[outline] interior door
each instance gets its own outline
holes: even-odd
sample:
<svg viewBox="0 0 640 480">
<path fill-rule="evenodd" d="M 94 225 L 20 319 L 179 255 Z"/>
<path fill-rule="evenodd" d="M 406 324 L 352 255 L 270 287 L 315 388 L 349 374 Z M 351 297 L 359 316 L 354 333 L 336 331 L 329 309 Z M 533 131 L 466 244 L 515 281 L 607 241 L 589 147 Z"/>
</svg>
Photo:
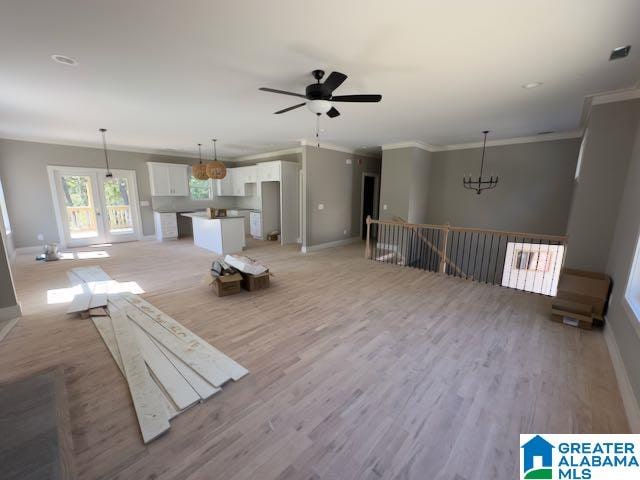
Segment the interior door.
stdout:
<svg viewBox="0 0 640 480">
<path fill-rule="evenodd" d="M 69 246 L 81 246 L 104 242 L 104 229 L 102 219 L 101 201 L 98 192 L 97 178 L 95 174 L 69 171 L 57 171 L 55 174 L 56 190 L 65 243 Z"/>
<path fill-rule="evenodd" d="M 101 198 L 104 212 L 102 216 L 102 220 L 104 228 L 104 237 L 106 242 L 119 242 L 136 240 L 139 236 L 136 226 L 136 213 L 132 207 L 133 188 L 135 184 L 135 180 L 130 172 L 122 171 L 112 172 L 112 178 L 105 175 L 98 174 Z"/>
</svg>

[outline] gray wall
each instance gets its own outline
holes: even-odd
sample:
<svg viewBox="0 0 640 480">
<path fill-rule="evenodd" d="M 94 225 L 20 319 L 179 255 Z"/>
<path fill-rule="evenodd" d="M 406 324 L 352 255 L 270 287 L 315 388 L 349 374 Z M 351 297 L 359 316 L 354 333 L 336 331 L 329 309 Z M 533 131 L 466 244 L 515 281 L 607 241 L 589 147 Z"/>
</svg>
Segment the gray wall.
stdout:
<svg viewBox="0 0 640 480">
<path fill-rule="evenodd" d="M 640 326 L 637 319 L 633 318 L 623 306 L 625 290 L 635 253 L 640 227 L 640 127 L 636 127 L 634 145 L 630 158 L 630 163 L 626 173 L 626 183 L 622 192 L 621 201 L 617 209 L 617 215 L 610 215 L 616 219 L 612 242 L 606 268 L 606 272 L 612 277 L 613 285 L 607 316 L 607 328 L 611 328 L 613 332 L 636 398 L 640 400 L 640 331 Z M 636 103 L 635 107 L 640 113 L 640 104 Z"/>
<path fill-rule="evenodd" d="M 16 248 L 40 245 L 48 242 L 59 241 L 47 170 L 47 165 L 55 165 L 104 168 L 104 157 L 102 149 L 58 145 L 0 139 L 0 175 L 3 181 L 6 201 L 13 232 L 13 241 Z M 110 166 L 115 169 L 136 170 L 139 199 L 151 201 L 147 161 L 191 164 L 196 163 L 198 159 L 173 157 L 131 152 L 109 151 Z M 144 235 L 154 235 L 154 228 L 152 207 L 140 207 Z M 37 240 L 38 233 L 44 234 L 44 242 Z"/>
<path fill-rule="evenodd" d="M 408 220 L 409 215 L 410 193 L 414 154 L 415 148 L 401 148 L 403 149 L 384 150 L 382 156 L 380 198 L 380 219 L 389 220 L 396 216 Z M 383 208 L 386 204 L 386 210 Z"/>
<path fill-rule="evenodd" d="M 478 148 L 437 152 L 432 156 L 428 200 L 427 216 L 429 223 L 440 224 L 449 223 L 456 226 L 494 229 L 546 234 L 562 234 L 566 232 L 569 210 L 574 183 L 574 175 L 580 143 L 580 138 L 489 147 L 486 151 L 485 175 L 499 175 L 499 184 L 495 189 L 478 194 L 463 188 L 461 179 L 466 175 L 478 175 L 480 165 L 482 149 Z"/>
<path fill-rule="evenodd" d="M 315 245 L 347 239 L 359 234 L 361 182 L 363 172 L 379 173 L 381 161 L 374 158 L 362 157 L 347 153 L 305 145 L 303 153 L 303 169 L 305 177 L 304 191 L 305 215 L 303 231 L 303 246 L 310 247 Z M 323 210 L 318 209 L 319 204 L 325 205 Z M 351 164 L 345 163 L 348 159 L 352 160 Z"/>
<path fill-rule="evenodd" d="M 567 252 L 566 264 L 571 267 L 602 272 L 605 268 L 612 240 L 617 210 L 622 197 L 621 185 L 624 184 L 640 118 L 640 100 L 619 102 L 594 106 L 591 112 L 586 140 L 583 150 L 581 172 L 575 189 L 568 228 L 569 242 Z"/>
</svg>

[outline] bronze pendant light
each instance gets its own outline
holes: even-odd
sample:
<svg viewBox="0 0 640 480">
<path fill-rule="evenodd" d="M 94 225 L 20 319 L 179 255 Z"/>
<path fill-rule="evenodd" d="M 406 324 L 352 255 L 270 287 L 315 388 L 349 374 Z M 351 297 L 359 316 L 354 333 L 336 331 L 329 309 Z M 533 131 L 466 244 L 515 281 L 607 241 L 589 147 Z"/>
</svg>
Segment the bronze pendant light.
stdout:
<svg viewBox="0 0 640 480">
<path fill-rule="evenodd" d="M 192 167 L 192 176 L 199 180 L 208 180 L 209 178 L 206 171 L 206 165 L 202 163 L 201 148 L 201 143 L 198 144 L 199 150 L 199 163 Z"/>
<path fill-rule="evenodd" d="M 106 139 L 106 135 L 107 129 L 103 128 L 100 128 L 99 131 L 101 132 L 102 136 L 103 149 L 105 158 L 107 172 L 105 177 L 110 178 L 114 176 L 110 170 L 107 148 Z"/>
<path fill-rule="evenodd" d="M 226 177 L 226 166 L 221 162 L 217 160 L 217 154 L 216 145 L 217 139 L 213 139 L 214 153 L 214 160 L 206 165 L 206 173 L 208 178 L 215 179 L 222 179 Z"/>
<path fill-rule="evenodd" d="M 478 179 L 472 178 L 470 174 L 469 177 L 463 177 L 463 185 L 465 189 L 469 189 L 475 191 L 479 195 L 483 190 L 494 189 L 498 183 L 498 176 L 491 176 L 487 178 L 482 176 L 483 172 L 485 156 L 486 142 L 487 134 L 490 132 L 487 130 L 483 131 L 484 137 L 481 165 Z"/>
</svg>

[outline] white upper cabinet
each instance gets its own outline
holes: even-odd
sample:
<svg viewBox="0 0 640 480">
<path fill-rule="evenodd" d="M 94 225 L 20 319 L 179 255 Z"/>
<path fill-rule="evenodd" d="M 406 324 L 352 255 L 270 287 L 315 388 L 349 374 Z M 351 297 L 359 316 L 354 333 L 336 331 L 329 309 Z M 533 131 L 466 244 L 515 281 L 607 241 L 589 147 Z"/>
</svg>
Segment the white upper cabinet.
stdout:
<svg viewBox="0 0 640 480">
<path fill-rule="evenodd" d="M 189 188 L 188 184 L 189 176 L 189 165 L 164 163 L 148 162 L 151 192 L 151 196 L 189 196 Z"/>
<path fill-rule="evenodd" d="M 234 169 L 227 168 L 226 175 L 223 179 L 215 179 L 214 184 L 216 191 L 216 196 L 234 196 L 234 180 L 235 176 Z"/>
<path fill-rule="evenodd" d="M 280 171 L 281 162 L 277 161 L 272 162 L 267 162 L 261 163 L 257 165 L 258 169 L 258 181 L 262 182 L 267 181 L 280 181 L 281 176 Z"/>
</svg>

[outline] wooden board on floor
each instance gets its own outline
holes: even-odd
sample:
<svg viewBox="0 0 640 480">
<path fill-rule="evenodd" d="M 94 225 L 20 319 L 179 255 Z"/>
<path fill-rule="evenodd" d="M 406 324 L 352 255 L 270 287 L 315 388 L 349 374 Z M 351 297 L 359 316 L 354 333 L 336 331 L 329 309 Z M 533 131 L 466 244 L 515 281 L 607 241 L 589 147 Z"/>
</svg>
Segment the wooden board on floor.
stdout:
<svg viewBox="0 0 640 480">
<path fill-rule="evenodd" d="M 130 322 L 132 328 L 135 333 L 143 358 L 156 380 L 176 406 L 178 410 L 183 410 L 199 402 L 200 397 L 187 381 L 163 353 L 158 348 L 144 331 L 134 322 Z"/>
<path fill-rule="evenodd" d="M 149 336 L 150 340 L 156 345 L 186 380 L 198 394 L 202 400 L 205 400 L 221 390 L 221 389 L 213 386 L 187 365 L 171 352 L 153 338 Z"/>
<path fill-rule="evenodd" d="M 103 307 L 107 305 L 107 294 L 103 293 L 95 293 L 91 295 L 91 299 L 89 304 L 89 308 L 91 309 L 96 308 Z"/>
<path fill-rule="evenodd" d="M 215 359 L 217 367 L 224 371 L 235 381 L 241 378 L 249 371 L 186 328 L 174 319 L 143 299 L 135 295 L 128 293 L 124 293 L 120 296 L 145 313 L 151 318 L 192 348 L 201 349 Z"/>
<path fill-rule="evenodd" d="M 161 399 L 154 390 L 152 385 L 153 381 L 148 372 L 141 352 L 128 319 L 126 311 L 111 309 L 110 313 L 115 337 L 121 357 L 122 363 L 138 420 L 144 443 L 148 443 L 170 429 L 169 415 L 164 406 Z"/>
<path fill-rule="evenodd" d="M 137 323 L 141 328 L 178 357 L 215 387 L 219 387 L 227 381 L 230 380 L 230 376 L 224 371 L 217 367 L 215 359 L 199 350 L 195 350 L 191 348 L 149 317 L 143 312 L 132 306 L 118 295 L 113 295 L 109 297 L 110 304 L 112 303 L 119 309 L 125 310 L 130 319 Z"/>
<path fill-rule="evenodd" d="M 94 324 L 124 378 L 126 379 L 126 375 L 124 371 L 120 354 L 115 337 L 112 324 L 112 319 L 108 316 L 100 316 L 91 318 Z M 156 394 L 162 396 L 162 400 L 166 410 L 169 414 L 170 419 L 175 417 L 179 413 L 172 403 L 161 390 L 153 379 L 153 389 Z"/>
<path fill-rule="evenodd" d="M 85 311 L 89 309 L 92 296 L 90 293 L 80 293 L 75 295 L 70 305 L 67 310 L 68 314 L 81 312 Z"/>
</svg>

